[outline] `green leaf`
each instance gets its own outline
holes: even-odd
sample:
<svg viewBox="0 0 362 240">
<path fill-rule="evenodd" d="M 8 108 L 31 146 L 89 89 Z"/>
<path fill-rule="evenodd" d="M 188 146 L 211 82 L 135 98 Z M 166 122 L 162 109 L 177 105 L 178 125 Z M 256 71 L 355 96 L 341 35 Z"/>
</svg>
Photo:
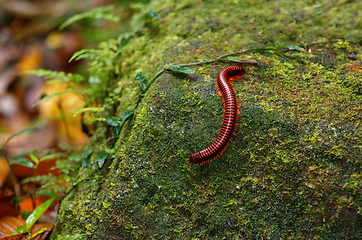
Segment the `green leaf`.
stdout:
<svg viewBox="0 0 362 240">
<path fill-rule="evenodd" d="M 118 121 L 121 122 L 125 120 L 132 115 L 133 115 L 133 110 L 127 110 L 123 111 Z"/>
<path fill-rule="evenodd" d="M 77 82 L 81 82 L 85 81 L 85 79 L 82 75 L 71 73 L 67 73 L 60 71 L 55 71 L 43 69 L 40 69 L 36 70 L 30 70 L 23 73 L 33 75 L 43 77 L 47 80 L 61 79 L 62 80 L 66 82 L 68 82 L 72 80 L 74 80 Z"/>
<path fill-rule="evenodd" d="M 79 60 L 83 58 L 85 58 L 89 56 L 87 53 L 94 53 L 98 50 L 90 49 L 83 49 L 81 50 L 80 50 L 74 53 L 73 55 L 68 62 L 70 63 L 70 62 L 74 60 L 74 59 Z"/>
<path fill-rule="evenodd" d="M 58 159 L 64 157 L 64 153 L 60 153 L 60 152 L 58 153 L 52 153 L 45 156 L 39 159 L 39 162 L 49 161 L 51 160 Z"/>
<path fill-rule="evenodd" d="M 77 114 L 89 111 L 94 112 L 100 112 L 104 110 L 104 108 L 102 107 L 87 107 L 85 108 L 84 108 L 72 111 L 74 114 L 73 116 L 74 118 Z"/>
<path fill-rule="evenodd" d="M 103 81 L 99 78 L 101 77 L 95 76 L 90 76 L 88 80 L 89 85 L 90 84 L 95 84 L 93 85 L 99 84 Z"/>
<path fill-rule="evenodd" d="M 142 72 L 141 72 L 137 73 L 137 74 L 135 78 L 136 81 L 140 81 L 141 82 L 145 81 L 146 77 Z"/>
<path fill-rule="evenodd" d="M 29 216 L 26 220 L 26 229 L 30 229 L 36 222 L 43 213 L 47 210 L 54 200 L 56 198 L 51 198 L 40 205 L 35 209 L 34 210 Z"/>
<path fill-rule="evenodd" d="M 69 156 L 68 159 L 73 162 L 80 162 L 81 158 L 80 156 L 76 154 L 73 154 Z"/>
<path fill-rule="evenodd" d="M 103 165 L 105 161 L 108 156 L 108 153 L 106 152 L 101 152 L 97 154 L 97 159 L 99 168 L 101 168 Z"/>
<path fill-rule="evenodd" d="M 26 167 L 35 169 L 36 167 L 31 160 L 24 158 L 19 158 L 21 159 L 14 160 L 11 162 L 11 166 L 14 165 L 19 165 L 24 166 Z"/>
<path fill-rule="evenodd" d="M 254 64 L 257 64 L 258 62 L 254 60 L 241 58 L 236 56 L 229 56 L 228 55 L 227 60 L 238 63 Z"/>
<path fill-rule="evenodd" d="M 115 127 L 119 125 L 119 121 L 118 119 L 114 117 L 111 117 L 106 119 L 107 124 L 109 124 L 111 126 Z"/>
<path fill-rule="evenodd" d="M 29 155 L 29 156 L 32 161 L 35 162 L 36 167 L 39 163 L 39 161 L 38 157 L 32 154 Z"/>
<path fill-rule="evenodd" d="M 234 62 L 241 63 L 240 58 L 241 57 L 233 56 L 229 56 L 228 55 L 227 60 Z"/>
<path fill-rule="evenodd" d="M 127 39 L 124 37 L 122 37 L 121 42 L 119 47 L 122 48 L 123 47 L 128 43 L 129 39 L 128 37 Z"/>
<path fill-rule="evenodd" d="M 147 86 L 145 82 L 140 82 L 140 86 L 143 92 L 145 92 L 147 90 Z"/>
<path fill-rule="evenodd" d="M 93 150 L 89 149 L 91 150 L 88 150 L 82 153 L 82 158 L 85 159 L 86 159 L 92 154 Z"/>
<path fill-rule="evenodd" d="M 299 46 L 293 45 L 289 45 L 285 47 L 287 48 L 287 49 L 291 51 L 305 51 L 304 48 L 303 48 Z"/>
<path fill-rule="evenodd" d="M 146 18 L 146 22 L 148 22 L 154 19 L 160 19 L 160 15 L 156 12 L 155 11 L 151 11 L 147 13 L 145 17 Z"/>
<path fill-rule="evenodd" d="M 5 145 L 13 138 L 21 134 L 26 132 L 31 131 L 34 129 L 34 126 L 32 126 L 30 127 L 25 129 L 20 131 L 20 132 L 17 133 L 9 137 L 6 141 L 1 147 L 0 150 L 2 150 Z"/>
<path fill-rule="evenodd" d="M 176 73 L 190 74 L 194 74 L 195 72 L 195 70 L 187 67 L 177 66 L 170 66 L 172 67 L 167 67 L 166 69 Z"/>
<path fill-rule="evenodd" d="M 323 11 L 320 7 L 316 7 L 315 10 L 316 13 L 319 14 L 323 13 Z"/>
<path fill-rule="evenodd" d="M 83 159 L 81 165 L 82 168 L 86 168 L 88 164 L 87 159 Z"/>
<path fill-rule="evenodd" d="M 24 225 L 25 226 L 21 226 L 16 229 L 19 233 L 22 233 L 26 231 L 26 226 Z"/>
<path fill-rule="evenodd" d="M 113 134 L 114 136 L 118 136 L 120 132 L 119 128 L 115 127 L 113 129 Z"/>
<path fill-rule="evenodd" d="M 30 182 L 37 182 L 41 184 L 56 183 L 57 183 L 57 178 L 55 177 L 51 174 L 47 175 L 38 175 L 29 177 L 24 179 L 20 181 L 20 184 L 24 184 Z"/>
<path fill-rule="evenodd" d="M 21 216 L 22 219 L 26 219 L 32 212 L 32 211 L 23 210 L 20 212 Z M 23 228 L 24 226 L 24 231 L 26 227 L 24 224 Z"/>
<path fill-rule="evenodd" d="M 38 230 L 38 231 L 31 235 L 31 238 L 33 238 L 40 234 L 45 232 L 46 230 L 47 232 L 47 227 L 44 227 Z"/>
<path fill-rule="evenodd" d="M 36 196 L 42 195 L 47 196 L 50 198 L 55 198 L 59 200 L 62 198 L 57 194 L 54 192 L 54 188 L 50 188 L 52 189 L 38 189 L 36 193 Z"/>
<path fill-rule="evenodd" d="M 79 164 L 73 164 L 67 161 L 65 162 L 59 163 L 55 166 L 53 166 L 53 167 L 49 169 L 52 170 L 60 170 L 66 174 L 70 174 L 69 173 L 77 170 L 79 166 L 77 165 Z"/>
</svg>

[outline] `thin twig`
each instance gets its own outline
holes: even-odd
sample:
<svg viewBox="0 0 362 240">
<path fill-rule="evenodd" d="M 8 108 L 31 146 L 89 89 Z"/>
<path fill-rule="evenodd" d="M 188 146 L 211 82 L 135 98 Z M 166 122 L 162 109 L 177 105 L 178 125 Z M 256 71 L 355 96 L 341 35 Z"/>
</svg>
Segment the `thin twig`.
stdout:
<svg viewBox="0 0 362 240">
<path fill-rule="evenodd" d="M 289 51 L 299 51 L 295 49 L 290 49 L 290 48 L 286 46 L 281 46 L 283 47 L 279 47 L 259 48 L 245 49 L 237 51 L 222 55 L 213 59 L 202 61 L 189 63 L 172 65 L 173 66 L 166 67 L 158 72 L 151 80 L 149 84 L 147 86 L 145 90 L 140 96 L 133 110 L 134 111 L 136 110 L 140 102 L 142 97 L 147 91 L 158 77 L 159 77 L 164 73 L 173 68 L 178 67 L 186 67 L 204 64 L 216 62 L 226 57 L 235 55 L 247 52 L 258 51 L 276 51 L 280 50 Z M 319 42 L 311 43 L 304 45 L 304 47 L 307 47 L 313 45 L 324 44 L 328 43 L 342 41 L 340 40 L 334 40 L 330 41 L 323 41 Z M 128 119 L 126 119 L 121 126 L 120 130 L 121 130 L 124 124 L 124 122 Z M 303 46 L 302 46 L 297 46 L 302 48 Z"/>
</svg>

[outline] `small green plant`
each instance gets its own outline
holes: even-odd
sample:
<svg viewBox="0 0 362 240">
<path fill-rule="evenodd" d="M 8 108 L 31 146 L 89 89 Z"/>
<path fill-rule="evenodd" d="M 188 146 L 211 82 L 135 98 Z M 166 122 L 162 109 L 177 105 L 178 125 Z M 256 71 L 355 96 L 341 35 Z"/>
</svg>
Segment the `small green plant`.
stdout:
<svg viewBox="0 0 362 240">
<path fill-rule="evenodd" d="M 109 5 L 97 8 L 96 8 L 84 13 L 77 14 L 71 17 L 62 24 L 58 29 L 62 30 L 68 26 L 78 21 L 85 19 L 91 19 L 95 20 L 104 19 L 109 21 L 118 22 L 120 19 L 120 15 L 119 17 L 116 13 L 117 9 L 114 5 Z"/>
<path fill-rule="evenodd" d="M 19 165 L 24 166 L 28 168 L 35 169 L 35 175 L 24 179 L 20 181 L 20 185 L 28 184 L 33 182 L 40 183 L 40 187 L 36 188 L 33 193 L 29 193 L 34 198 L 40 195 L 44 195 L 50 198 L 36 208 L 27 216 L 25 225 L 18 228 L 17 230 L 19 233 L 11 234 L 14 235 L 21 234 L 25 236 L 30 235 L 30 228 L 36 223 L 39 218 L 49 207 L 55 199 L 62 199 L 57 193 L 65 193 L 67 187 L 74 182 L 76 170 L 80 167 L 81 163 L 86 162 L 92 151 L 90 150 L 83 152 L 82 155 L 73 154 L 68 156 L 65 152 L 56 152 L 50 153 L 50 149 L 42 153 L 43 157 L 39 157 L 36 155 L 40 155 L 38 151 L 25 152 L 15 157 L 10 162 L 3 149 L 10 140 L 22 134 L 28 133 L 33 131 L 35 127 L 29 127 L 9 137 L 6 141 L 0 148 L 0 154 L 2 154 L 10 166 Z M 37 170 L 41 162 L 51 161 L 57 158 L 56 165 L 49 170 L 59 170 L 59 176 L 53 176 L 52 174 L 44 175 L 37 175 Z M 16 209 L 22 197 L 16 195 L 17 193 L 14 188 L 15 199 Z M 13 185 L 15 188 L 15 178 L 11 167 L 10 169 L 10 174 Z M 43 228 L 30 236 L 34 237 L 44 232 L 47 228 Z M 63 238 L 66 239 L 77 239 L 75 238 Z"/>
<path fill-rule="evenodd" d="M 40 205 L 36 208 L 34 210 L 27 218 L 26 221 L 26 225 L 20 227 L 16 230 L 20 233 L 25 233 L 29 232 L 31 227 L 35 224 L 40 217 L 49 207 L 53 202 L 55 199 L 56 198 L 51 198 Z M 32 238 L 44 232 L 44 231 L 48 229 L 46 227 L 41 229 L 35 233 L 31 235 Z"/>
<path fill-rule="evenodd" d="M 34 130 L 34 127 L 32 126 L 30 127 L 25 129 L 9 137 L 6 141 L 0 148 L 0 154 L 3 155 L 9 166 L 11 166 L 9 159 L 8 160 L 7 156 L 4 151 L 4 148 L 9 141 L 14 138 L 18 136 L 27 132 L 30 132 Z M 15 178 L 11 168 L 10 169 L 10 174 L 11 180 L 13 184 L 14 188 L 15 197 L 18 199 L 19 196 L 17 196 L 17 191 L 15 191 Z M 18 204 L 17 206 L 17 201 L 15 202 L 16 208 L 16 212 L 17 214 L 17 210 Z"/>
</svg>

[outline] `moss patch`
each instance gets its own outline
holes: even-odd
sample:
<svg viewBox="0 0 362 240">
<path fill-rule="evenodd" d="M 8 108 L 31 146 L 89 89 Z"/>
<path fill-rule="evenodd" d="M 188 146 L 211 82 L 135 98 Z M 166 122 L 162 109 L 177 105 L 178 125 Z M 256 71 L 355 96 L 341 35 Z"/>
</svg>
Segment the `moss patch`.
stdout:
<svg viewBox="0 0 362 240">
<path fill-rule="evenodd" d="M 109 89 L 121 89 L 117 100 L 119 113 L 134 106 L 140 93 L 139 84 L 133 80 L 137 72 L 141 71 L 150 77 L 164 67 L 173 64 L 200 61 L 245 48 L 295 45 L 329 39 L 345 38 L 349 41 L 309 46 L 306 52 L 254 52 L 243 56 L 260 62 L 257 66 L 245 66 L 247 73 L 243 81 L 232 83 L 241 106 L 241 122 L 237 137 L 220 159 L 203 166 L 194 166 L 189 170 L 188 155 L 208 146 L 216 137 L 221 128 L 223 117 L 223 106 L 214 88 L 218 72 L 231 63 L 224 62 L 194 67 L 198 71 L 193 77 L 166 73 L 156 80 L 142 100 L 131 120 L 125 124 L 115 146 L 115 154 L 101 170 L 94 166 L 80 171 L 81 181 L 63 201 L 53 236 L 80 233 L 86 233 L 89 239 L 100 239 L 107 235 L 109 239 L 193 239 L 250 238 L 293 239 L 300 238 L 335 239 L 356 238 L 362 234 L 361 225 L 361 167 L 362 145 L 361 116 L 362 88 L 360 64 L 361 58 L 360 36 L 362 7 L 358 1 L 321 1 L 317 4 L 313 1 L 216 1 L 182 1 L 165 9 L 160 20 L 150 23 L 140 36 L 132 39 L 121 58 L 122 78 Z M 157 11 L 166 6 L 153 0 L 151 10 Z M 102 140 L 107 132 L 98 130 L 97 137 Z M 96 139 L 90 144 L 97 145 Z"/>
</svg>

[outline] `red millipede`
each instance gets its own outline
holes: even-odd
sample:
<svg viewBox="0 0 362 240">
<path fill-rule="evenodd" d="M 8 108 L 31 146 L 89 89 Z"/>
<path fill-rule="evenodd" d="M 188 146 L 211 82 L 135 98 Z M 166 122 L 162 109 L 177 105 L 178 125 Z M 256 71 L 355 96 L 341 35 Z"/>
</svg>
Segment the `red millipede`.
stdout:
<svg viewBox="0 0 362 240">
<path fill-rule="evenodd" d="M 239 66 L 231 66 L 225 68 L 221 70 L 218 76 L 218 80 L 216 85 L 216 89 L 224 105 L 224 113 L 225 115 L 223 125 L 221 130 L 215 141 L 207 148 L 192 154 L 189 159 L 191 169 L 191 163 L 202 165 L 220 157 L 224 152 L 232 141 L 234 136 L 235 136 L 240 123 L 239 121 L 240 115 L 239 104 L 234 92 L 233 88 L 231 86 L 230 82 L 236 80 L 240 78 L 245 74 L 245 70 Z"/>
</svg>

